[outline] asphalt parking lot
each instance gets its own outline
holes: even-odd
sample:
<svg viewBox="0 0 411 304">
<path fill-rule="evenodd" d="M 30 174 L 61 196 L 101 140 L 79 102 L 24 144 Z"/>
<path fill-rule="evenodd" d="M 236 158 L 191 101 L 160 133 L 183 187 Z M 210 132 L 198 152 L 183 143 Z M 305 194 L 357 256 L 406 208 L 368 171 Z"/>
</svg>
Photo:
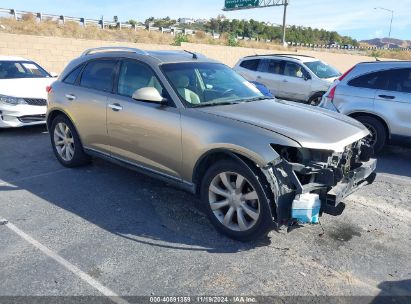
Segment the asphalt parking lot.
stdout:
<svg viewBox="0 0 411 304">
<path fill-rule="evenodd" d="M 92 165 L 78 169 L 66 169 L 59 164 L 52 153 L 47 132 L 43 126 L 16 130 L 0 130 L 0 218 L 6 219 L 14 226 L 0 225 L 0 296 L 56 296 L 101 295 L 100 286 L 121 296 L 158 295 L 347 295 L 366 296 L 389 295 L 411 295 L 411 147 L 387 147 L 379 159 L 379 176 L 374 184 L 361 190 L 350 197 L 345 213 L 339 217 L 323 216 L 322 225 L 310 226 L 294 230 L 289 234 L 270 233 L 269 238 L 250 244 L 237 243 L 218 234 L 198 209 L 192 196 L 158 181 L 101 160 L 94 160 Z M 9 227 L 14 227 L 30 237 L 25 239 Z M 60 263 L 52 258 L 54 254 L 66 261 Z M 49 254 L 38 247 L 50 249 Z"/>
</svg>

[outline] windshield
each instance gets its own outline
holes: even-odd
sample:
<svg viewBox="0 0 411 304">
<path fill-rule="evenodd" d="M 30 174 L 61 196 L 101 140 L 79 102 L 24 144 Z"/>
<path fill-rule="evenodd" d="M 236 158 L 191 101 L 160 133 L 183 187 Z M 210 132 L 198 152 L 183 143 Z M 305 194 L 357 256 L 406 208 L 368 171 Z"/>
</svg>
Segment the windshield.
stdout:
<svg viewBox="0 0 411 304">
<path fill-rule="evenodd" d="M 30 78 L 40 78 L 51 77 L 51 75 L 45 71 L 45 70 L 35 63 L 30 61 L 0 61 L 0 79 L 7 79 Z"/>
<path fill-rule="evenodd" d="M 225 65 L 216 63 L 194 63 L 183 63 L 163 64 L 162 70 L 182 100 L 186 102 L 189 106 L 202 106 L 223 104 L 236 103 L 261 98 L 265 96 L 252 84 Z"/>
<path fill-rule="evenodd" d="M 313 62 L 306 62 L 304 63 L 314 74 L 320 78 L 331 78 L 341 76 L 341 74 L 338 70 L 331 66 L 321 61 L 315 61 Z"/>
</svg>

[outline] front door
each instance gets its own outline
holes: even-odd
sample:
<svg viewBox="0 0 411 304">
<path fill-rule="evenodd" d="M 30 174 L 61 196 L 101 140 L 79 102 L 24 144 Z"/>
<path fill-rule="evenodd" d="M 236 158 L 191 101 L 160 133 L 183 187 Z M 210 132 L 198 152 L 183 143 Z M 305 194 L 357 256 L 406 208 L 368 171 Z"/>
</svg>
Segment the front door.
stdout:
<svg viewBox="0 0 411 304">
<path fill-rule="evenodd" d="M 292 62 L 285 62 L 283 76 L 281 80 L 281 94 L 287 99 L 302 101 L 308 101 L 311 94 L 311 84 L 312 80 L 304 77 L 306 72 L 302 66 L 296 63 Z"/>
<path fill-rule="evenodd" d="M 107 113 L 107 126 L 111 147 L 112 156 L 138 165 L 171 177 L 180 178 L 182 158 L 181 137 L 180 112 L 176 107 L 134 100 L 131 97 L 136 90 L 146 87 L 154 87 L 164 96 L 164 89 L 150 67 L 143 63 L 133 60 L 124 60 L 120 67 L 116 94 L 109 98 Z"/>
</svg>

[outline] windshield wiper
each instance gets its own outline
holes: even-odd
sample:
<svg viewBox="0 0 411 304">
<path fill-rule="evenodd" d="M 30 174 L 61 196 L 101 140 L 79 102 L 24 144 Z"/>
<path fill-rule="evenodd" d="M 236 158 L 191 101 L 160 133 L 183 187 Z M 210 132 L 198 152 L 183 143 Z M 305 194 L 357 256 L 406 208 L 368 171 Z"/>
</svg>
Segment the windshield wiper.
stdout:
<svg viewBox="0 0 411 304">
<path fill-rule="evenodd" d="M 214 106 L 231 105 L 240 103 L 237 101 L 230 101 L 232 102 L 225 101 L 227 102 L 216 102 L 206 103 L 202 103 L 194 105 L 191 106 L 195 108 L 200 107 L 210 107 Z"/>
<path fill-rule="evenodd" d="M 243 102 L 250 102 L 263 100 L 274 99 L 274 97 L 262 96 L 258 97 L 247 99 L 241 101 Z"/>
</svg>

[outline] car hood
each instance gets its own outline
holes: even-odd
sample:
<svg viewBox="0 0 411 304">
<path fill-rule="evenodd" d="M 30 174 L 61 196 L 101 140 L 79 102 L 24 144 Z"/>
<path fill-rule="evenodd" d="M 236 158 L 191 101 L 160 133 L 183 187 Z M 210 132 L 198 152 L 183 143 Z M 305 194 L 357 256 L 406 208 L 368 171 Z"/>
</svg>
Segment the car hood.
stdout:
<svg viewBox="0 0 411 304">
<path fill-rule="evenodd" d="M 32 98 L 47 99 L 47 94 L 46 87 L 52 84 L 56 79 L 54 78 L 23 78 L 19 79 L 0 79 L 0 94 L 9 96 L 25 98 Z"/>
<path fill-rule="evenodd" d="M 279 100 L 264 100 L 252 102 L 241 103 L 233 105 L 199 108 L 199 110 L 211 114 L 246 123 L 275 132 L 298 142 L 302 147 L 314 149 L 321 149 L 332 150 L 336 152 L 342 152 L 346 146 L 361 139 L 369 134 L 368 130 L 360 123 L 344 115 L 319 108 L 287 101 Z"/>
</svg>

